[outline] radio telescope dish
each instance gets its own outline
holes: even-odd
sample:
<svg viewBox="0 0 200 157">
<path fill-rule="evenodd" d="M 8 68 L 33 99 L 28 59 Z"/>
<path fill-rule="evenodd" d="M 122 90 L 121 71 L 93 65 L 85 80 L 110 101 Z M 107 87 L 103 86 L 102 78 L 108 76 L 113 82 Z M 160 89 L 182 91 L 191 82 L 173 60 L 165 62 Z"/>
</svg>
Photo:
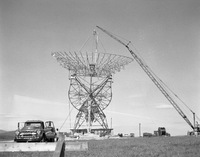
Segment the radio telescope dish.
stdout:
<svg viewBox="0 0 200 157">
<path fill-rule="evenodd" d="M 75 122 L 73 130 L 75 132 L 81 131 L 80 127 L 86 123 L 87 128 L 87 132 L 92 132 L 93 125 L 97 123 L 103 128 L 104 132 L 108 132 L 109 128 L 107 122 L 106 117 L 103 111 L 110 103 L 112 99 L 112 75 L 118 72 L 124 68 L 124 66 L 128 64 L 133 61 L 133 59 L 125 56 L 99 52 L 95 51 L 96 52 L 84 52 L 78 51 L 80 52 L 53 52 L 52 55 L 62 67 L 68 70 L 70 74 L 70 85 L 68 95 L 70 102 L 78 111 Z"/>
</svg>

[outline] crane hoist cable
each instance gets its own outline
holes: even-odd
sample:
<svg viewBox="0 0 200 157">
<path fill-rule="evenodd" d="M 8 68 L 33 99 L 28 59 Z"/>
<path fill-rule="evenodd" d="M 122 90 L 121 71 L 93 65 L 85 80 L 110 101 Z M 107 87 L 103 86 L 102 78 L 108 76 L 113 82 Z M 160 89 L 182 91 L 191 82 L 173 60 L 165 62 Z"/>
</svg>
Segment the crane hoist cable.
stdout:
<svg viewBox="0 0 200 157">
<path fill-rule="evenodd" d="M 60 131 L 64 125 L 69 117 L 71 116 L 71 111 L 72 113 L 73 107 L 69 112 L 69 114 L 67 116 L 59 129 Z M 70 105 L 70 104 L 69 103 L 69 105 Z"/>
<path fill-rule="evenodd" d="M 86 44 L 92 37 L 90 35 L 79 50 L 78 52 L 80 52 Z"/>
</svg>

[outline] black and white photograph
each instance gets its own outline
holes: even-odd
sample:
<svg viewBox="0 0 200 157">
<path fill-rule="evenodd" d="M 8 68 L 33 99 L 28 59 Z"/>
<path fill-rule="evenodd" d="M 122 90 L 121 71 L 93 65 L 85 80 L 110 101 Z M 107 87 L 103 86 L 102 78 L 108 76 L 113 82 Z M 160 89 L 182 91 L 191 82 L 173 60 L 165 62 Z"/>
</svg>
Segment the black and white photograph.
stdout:
<svg viewBox="0 0 200 157">
<path fill-rule="evenodd" d="M 200 47 L 200 0 L 195 0 L 0 0 L 0 157 L 40 157 L 44 156 L 61 157 L 136 157 L 188 157 L 199 156 L 200 150 Z"/>
</svg>

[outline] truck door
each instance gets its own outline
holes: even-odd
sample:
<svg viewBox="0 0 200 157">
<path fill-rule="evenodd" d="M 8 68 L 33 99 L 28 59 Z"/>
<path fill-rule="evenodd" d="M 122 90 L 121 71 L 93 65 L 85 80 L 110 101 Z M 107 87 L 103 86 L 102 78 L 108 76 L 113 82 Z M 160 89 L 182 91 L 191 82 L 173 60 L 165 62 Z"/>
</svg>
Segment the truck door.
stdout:
<svg viewBox="0 0 200 157">
<path fill-rule="evenodd" d="M 51 121 L 46 121 L 45 123 L 45 127 L 48 128 L 52 128 L 52 131 L 55 132 L 55 130 L 54 123 Z"/>
<path fill-rule="evenodd" d="M 24 126 L 25 122 L 18 122 L 18 130 L 21 130 Z"/>
</svg>

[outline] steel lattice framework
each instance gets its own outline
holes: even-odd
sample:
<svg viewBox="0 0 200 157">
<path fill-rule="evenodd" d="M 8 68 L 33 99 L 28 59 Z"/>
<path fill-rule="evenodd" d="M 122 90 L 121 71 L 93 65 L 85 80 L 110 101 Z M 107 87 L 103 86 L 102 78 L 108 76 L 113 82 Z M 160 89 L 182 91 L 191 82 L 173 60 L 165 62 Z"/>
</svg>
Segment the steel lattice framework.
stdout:
<svg viewBox="0 0 200 157">
<path fill-rule="evenodd" d="M 114 74 L 117 70 L 119 72 L 123 67 L 134 60 L 131 58 L 119 55 L 104 53 L 99 53 L 93 52 L 95 53 L 81 52 L 55 52 L 51 55 L 54 56 L 60 64 L 61 66 L 67 69 L 71 72 L 77 75 L 82 76 L 91 76 L 91 73 L 93 77 L 103 77 Z"/>
<path fill-rule="evenodd" d="M 89 52 L 53 52 L 51 56 L 55 57 L 58 62 L 62 67 L 67 69 L 70 73 L 70 85 L 68 93 L 68 96 L 71 103 L 78 111 L 75 122 L 74 126 L 74 130 L 79 129 L 85 122 L 89 133 L 91 131 L 91 127 L 97 122 L 104 130 L 108 129 L 108 125 L 107 122 L 106 117 L 103 111 L 110 103 L 112 98 L 112 75 L 116 72 L 118 72 L 125 67 L 124 66 L 133 61 L 133 59 L 128 57 L 113 54 L 92 52 L 88 53 Z"/>
</svg>

